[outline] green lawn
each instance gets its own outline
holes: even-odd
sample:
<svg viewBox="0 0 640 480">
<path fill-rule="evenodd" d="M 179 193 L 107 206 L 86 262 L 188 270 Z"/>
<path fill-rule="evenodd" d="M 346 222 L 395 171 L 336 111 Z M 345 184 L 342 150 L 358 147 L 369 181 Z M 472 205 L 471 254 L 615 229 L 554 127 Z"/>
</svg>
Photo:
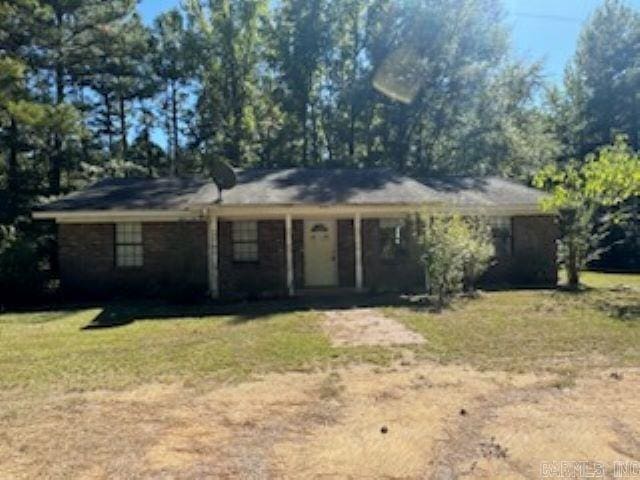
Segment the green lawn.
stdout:
<svg viewBox="0 0 640 480">
<path fill-rule="evenodd" d="M 371 349 L 357 349 L 351 352 L 332 348 L 319 327 L 320 314 L 304 311 L 281 313 L 259 311 L 247 314 L 248 307 L 238 307 L 239 315 L 220 314 L 207 307 L 174 307 L 163 305 L 113 305 L 102 308 L 82 308 L 65 311 L 7 314 L 0 315 L 0 389 L 13 387 L 78 389 L 117 388 L 148 381 L 173 381 L 196 382 L 204 378 L 231 380 L 244 378 L 251 373 L 310 368 L 317 364 L 340 361 L 347 356 L 375 362 L 384 361 L 389 352 L 377 352 Z M 124 324 L 110 328 L 85 328 L 103 317 Z"/>
<path fill-rule="evenodd" d="M 383 363 L 401 354 L 399 348 L 333 348 L 319 326 L 323 316 L 317 311 L 285 303 L 271 302 L 227 307 L 227 312 L 206 306 L 181 308 L 155 304 L 122 304 L 90 308 L 70 307 L 64 310 L 0 314 L 0 390 L 13 388 L 78 390 L 100 388 L 117 388 L 149 381 L 171 381 L 198 382 L 202 379 L 225 380 L 242 379 L 254 373 L 315 368 L 340 363 L 365 361 Z M 443 361 L 465 362 L 479 367 L 512 369 L 551 368 L 573 370 L 594 365 L 640 364 L 640 276 L 587 274 L 584 281 L 593 288 L 578 294 L 550 290 L 512 291 L 484 293 L 479 299 L 458 301 L 451 309 L 439 314 L 408 307 L 380 307 L 386 312 L 424 335 L 427 345 L 413 348 L 417 355 Z M 116 325 L 109 328 L 85 328 L 97 324 Z M 286 305 L 291 311 L 276 311 Z"/>
<path fill-rule="evenodd" d="M 596 288 L 600 287 L 607 288 L 614 288 L 618 286 L 624 285 L 632 287 L 640 288 L 640 274 L 615 274 L 607 273 L 607 274 L 592 272 L 585 272 L 582 276 L 581 281 L 589 287 Z"/>
<path fill-rule="evenodd" d="M 629 365 L 640 365 L 640 275 L 615 275 L 588 272 L 582 278 L 587 287 L 584 292 L 574 293 L 558 290 L 541 291 L 529 290 L 484 293 L 478 299 L 459 301 L 450 309 L 438 314 L 407 308 L 389 308 L 386 312 L 423 334 L 428 344 L 416 350 L 418 354 L 442 361 L 466 362 L 481 368 L 496 368 L 523 371 L 539 368 L 570 372 L 594 366 Z"/>
<path fill-rule="evenodd" d="M 52 312 L 49 316 L 42 314 L 17 314 L 0 316 L 0 340 L 2 347 L 0 354 L 0 385 L 48 385 L 55 384 L 68 388 L 117 387 L 152 379 L 169 380 L 176 377 L 192 379 L 204 375 L 216 374 L 228 377 L 237 377 L 259 369 L 271 370 L 299 367 L 302 363 L 329 356 L 330 350 L 329 343 L 317 332 L 316 319 L 310 314 L 292 314 L 267 316 L 258 320 L 236 323 L 233 316 L 217 316 L 194 318 L 137 320 L 130 324 L 113 328 L 86 330 L 82 329 L 101 313 L 101 309 L 82 309 L 68 312 Z"/>
</svg>

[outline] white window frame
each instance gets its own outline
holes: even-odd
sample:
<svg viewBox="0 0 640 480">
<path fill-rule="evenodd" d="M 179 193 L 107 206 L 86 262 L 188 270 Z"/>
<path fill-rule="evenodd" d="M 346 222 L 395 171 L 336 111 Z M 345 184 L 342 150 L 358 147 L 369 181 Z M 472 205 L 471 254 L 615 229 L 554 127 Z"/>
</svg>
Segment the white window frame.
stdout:
<svg viewBox="0 0 640 480">
<path fill-rule="evenodd" d="M 144 256 L 143 239 L 142 224 L 135 222 L 129 222 L 125 223 L 116 223 L 114 236 L 115 260 L 115 264 L 117 268 L 138 268 L 144 266 Z"/>
<path fill-rule="evenodd" d="M 258 221 L 243 220 L 241 221 L 233 221 L 231 234 L 232 244 L 232 257 L 234 262 L 239 263 L 254 263 L 259 261 L 258 240 Z"/>
<path fill-rule="evenodd" d="M 384 252 L 382 242 L 380 246 L 380 255 L 383 260 L 391 261 L 398 258 L 397 251 L 402 245 L 403 231 L 406 227 L 406 223 L 404 219 L 400 218 L 380 218 L 379 223 L 380 237 L 382 237 L 382 230 L 389 230 L 393 229 L 393 241 L 394 255 L 388 255 Z"/>
</svg>

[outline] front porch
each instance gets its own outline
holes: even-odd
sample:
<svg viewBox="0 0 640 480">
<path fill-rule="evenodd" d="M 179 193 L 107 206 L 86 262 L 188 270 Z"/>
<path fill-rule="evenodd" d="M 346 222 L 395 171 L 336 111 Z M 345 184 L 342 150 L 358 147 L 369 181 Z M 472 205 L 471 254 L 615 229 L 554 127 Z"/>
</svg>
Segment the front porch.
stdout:
<svg viewBox="0 0 640 480">
<path fill-rule="evenodd" d="M 214 298 L 241 292 L 262 292 L 267 294 L 294 296 L 305 295 L 315 296 L 362 292 L 364 288 L 363 243 L 363 219 L 359 213 L 349 218 L 340 218 L 324 216 L 302 217 L 287 214 L 281 219 L 265 219 L 249 220 L 243 217 L 211 216 L 208 222 L 208 266 L 210 294 Z M 254 249 L 257 254 L 247 260 L 238 260 L 237 255 L 237 246 L 234 230 L 239 223 L 255 223 Z"/>
</svg>

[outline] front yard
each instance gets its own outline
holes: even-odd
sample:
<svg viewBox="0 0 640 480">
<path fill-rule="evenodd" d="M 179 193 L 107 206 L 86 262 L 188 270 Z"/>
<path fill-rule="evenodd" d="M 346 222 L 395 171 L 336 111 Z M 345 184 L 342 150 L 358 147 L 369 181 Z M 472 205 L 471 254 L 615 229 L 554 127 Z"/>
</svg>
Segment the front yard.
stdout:
<svg viewBox="0 0 640 480">
<path fill-rule="evenodd" d="M 356 299 L 370 316 L 394 320 L 424 337 L 423 344 L 333 345 L 327 332 L 327 319 L 352 306 L 349 301 L 267 302 L 226 307 L 181 307 L 152 304 L 125 304 L 67 307 L 63 310 L 0 314 L 0 478 L 227 477 L 263 478 L 276 477 L 310 478 L 327 473 L 329 477 L 450 478 L 466 473 L 470 478 L 538 478 L 540 462 L 565 459 L 610 461 L 640 459 L 640 350 L 640 276 L 589 274 L 584 278 L 591 288 L 581 293 L 531 290 L 483 293 L 478 299 L 458 301 L 453 308 L 438 315 L 417 307 L 387 304 L 381 299 Z"/>
</svg>

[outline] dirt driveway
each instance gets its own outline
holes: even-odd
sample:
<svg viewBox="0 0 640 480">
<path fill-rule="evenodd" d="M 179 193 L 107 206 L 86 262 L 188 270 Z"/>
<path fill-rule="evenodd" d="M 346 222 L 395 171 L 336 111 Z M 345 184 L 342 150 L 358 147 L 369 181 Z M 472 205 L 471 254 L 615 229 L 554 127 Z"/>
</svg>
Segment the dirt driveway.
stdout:
<svg viewBox="0 0 640 480">
<path fill-rule="evenodd" d="M 609 372 L 594 372 L 568 388 L 559 388 L 554 378 L 476 371 L 458 366 L 405 362 L 386 369 L 366 366 L 313 373 L 272 374 L 252 382 L 223 386 L 208 385 L 151 384 L 131 390 L 64 394 L 35 406 L 21 401 L 7 402 L 0 416 L 0 478 L 348 478 L 485 478 L 540 478 L 541 462 L 560 460 L 598 460 L 611 467 L 614 461 L 640 461 L 640 371 L 627 370 L 612 378 Z"/>
<path fill-rule="evenodd" d="M 329 310 L 324 312 L 325 318 L 323 329 L 335 346 L 383 346 L 421 344 L 425 342 L 424 338 L 419 334 L 412 331 L 397 321 L 380 313 L 379 309 L 365 308 L 355 308 L 344 310 Z"/>
</svg>

